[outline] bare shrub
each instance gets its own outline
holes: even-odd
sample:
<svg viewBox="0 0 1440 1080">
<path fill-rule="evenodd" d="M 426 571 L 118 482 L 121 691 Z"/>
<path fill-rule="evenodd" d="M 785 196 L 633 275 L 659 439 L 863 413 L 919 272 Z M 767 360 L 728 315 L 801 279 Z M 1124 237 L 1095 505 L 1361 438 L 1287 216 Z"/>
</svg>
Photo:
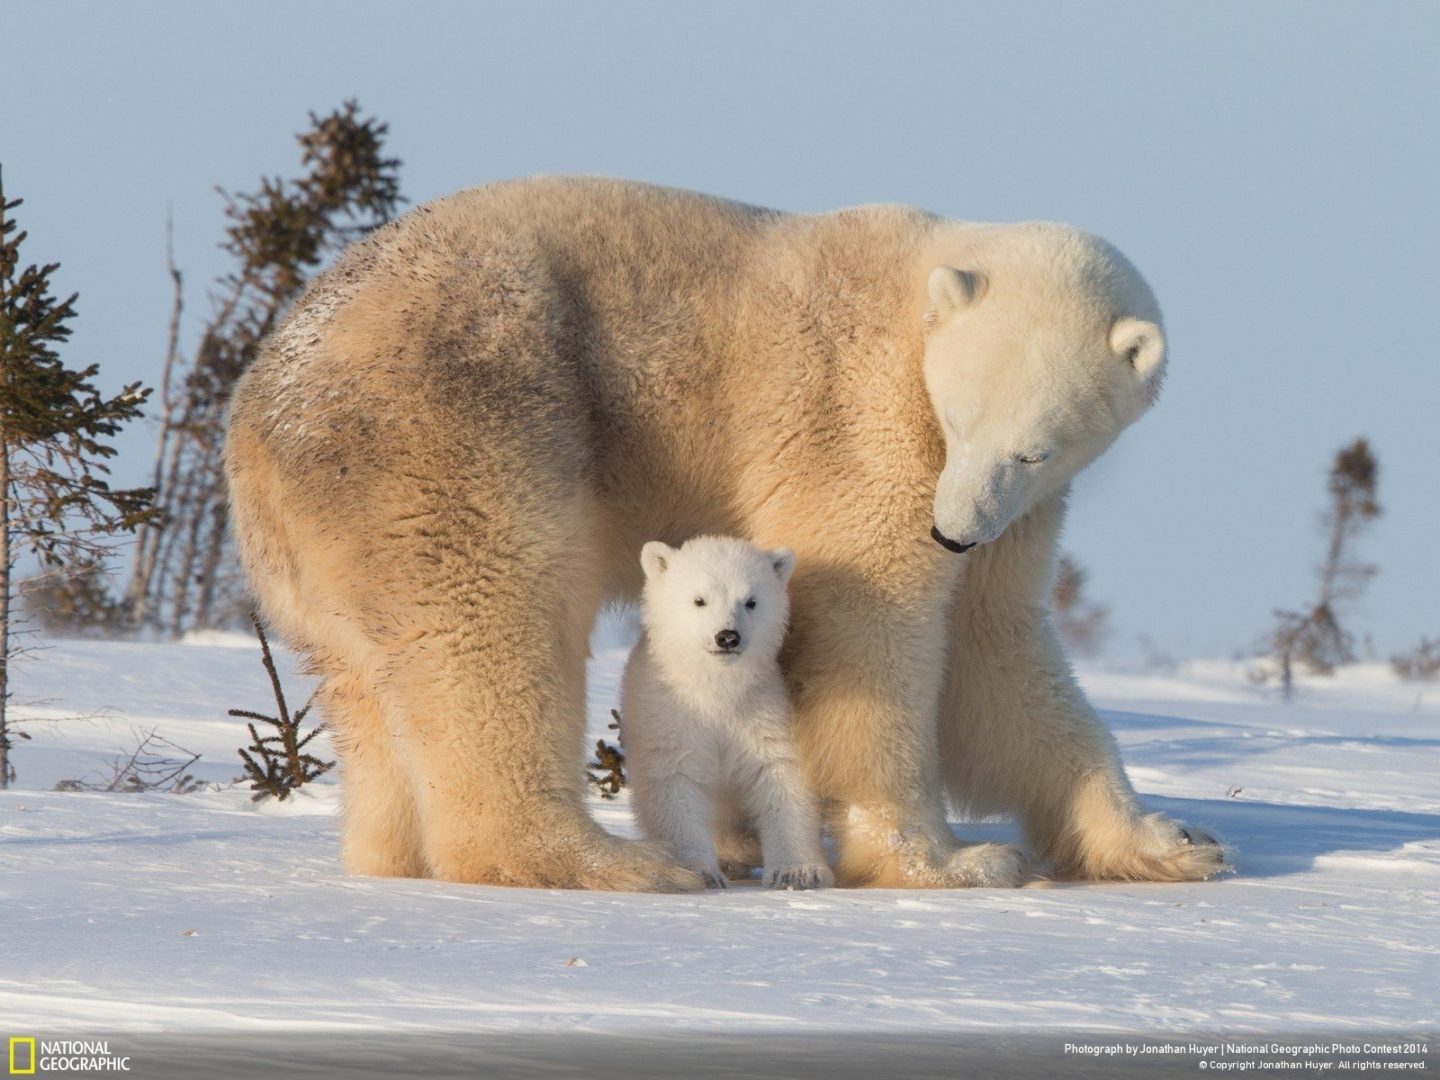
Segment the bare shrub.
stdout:
<svg viewBox="0 0 1440 1080">
<path fill-rule="evenodd" d="M 61 780 L 54 789 L 62 791 L 146 792 L 156 791 L 177 794 L 189 794 L 202 786 L 189 772 L 202 755 L 190 751 L 159 735 L 155 728 L 136 732 L 137 744 L 129 754 L 117 756 L 112 763 L 109 776 L 97 781 Z"/>
<path fill-rule="evenodd" d="M 1391 667 L 1397 675 L 1405 680 L 1432 681 L 1440 677 L 1440 639 L 1421 638 L 1419 642 L 1408 651 L 1394 655 L 1390 659 Z"/>
</svg>

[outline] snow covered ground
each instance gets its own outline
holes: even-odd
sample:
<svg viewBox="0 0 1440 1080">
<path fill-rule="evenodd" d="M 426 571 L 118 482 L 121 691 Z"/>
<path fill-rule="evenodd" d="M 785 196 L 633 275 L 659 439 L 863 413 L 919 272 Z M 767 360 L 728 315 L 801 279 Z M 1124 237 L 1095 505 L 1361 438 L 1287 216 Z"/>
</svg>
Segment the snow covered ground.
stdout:
<svg viewBox="0 0 1440 1080">
<path fill-rule="evenodd" d="M 1305 682 L 1289 706 L 1249 683 L 1242 663 L 1193 663 L 1167 674 L 1085 671 L 1084 684 L 1116 732 L 1131 775 L 1148 804 L 1216 832 L 1233 851 L 1234 875 L 1193 886 L 1071 885 L 1029 890 L 775 892 L 740 886 L 719 894 L 656 896 L 517 890 L 343 876 L 336 862 L 335 788 L 326 782 L 293 805 L 256 805 L 242 786 L 182 795 L 53 791 L 58 780 L 96 778 L 148 728 L 203 756 L 193 775 L 220 784 L 236 778 L 243 728 L 224 713 L 231 705 L 270 711 L 269 691 L 252 643 L 243 637 L 188 645 L 58 642 L 17 671 L 16 708 L 32 738 L 14 751 L 19 785 L 0 796 L 0 1031 L 79 1039 L 92 1032 L 462 1032 L 499 1038 L 589 1033 L 704 1039 L 729 1034 L 891 1036 L 1075 1031 L 1164 1034 L 1436 1033 L 1440 979 L 1440 686 L 1401 683 L 1377 665 Z M 599 737 L 614 703 L 625 651 L 611 644 L 592 661 L 591 723 Z M 595 812 L 609 830 L 632 833 L 626 804 L 595 799 Z M 959 825 L 967 836 L 1013 837 L 1008 824 Z M 284 665 L 295 705 L 306 696 L 305 682 Z"/>
</svg>

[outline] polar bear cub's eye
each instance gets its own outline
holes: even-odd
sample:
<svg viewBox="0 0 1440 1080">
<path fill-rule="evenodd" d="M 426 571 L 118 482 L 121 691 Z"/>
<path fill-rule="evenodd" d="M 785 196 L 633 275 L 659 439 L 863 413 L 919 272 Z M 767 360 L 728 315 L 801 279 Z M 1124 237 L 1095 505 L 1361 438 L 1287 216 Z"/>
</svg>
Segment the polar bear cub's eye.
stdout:
<svg viewBox="0 0 1440 1080">
<path fill-rule="evenodd" d="M 693 604 L 697 607 L 702 607 L 706 606 L 706 600 L 702 597 L 696 597 Z"/>
<path fill-rule="evenodd" d="M 747 610 L 754 610 L 758 604 L 754 598 L 751 598 L 746 600 L 744 605 Z"/>
<path fill-rule="evenodd" d="M 1032 454 L 1020 454 L 1016 455 L 1015 460 L 1019 463 L 1025 465 L 1037 465 L 1046 461 L 1051 456 L 1047 453 L 1036 453 Z"/>
</svg>

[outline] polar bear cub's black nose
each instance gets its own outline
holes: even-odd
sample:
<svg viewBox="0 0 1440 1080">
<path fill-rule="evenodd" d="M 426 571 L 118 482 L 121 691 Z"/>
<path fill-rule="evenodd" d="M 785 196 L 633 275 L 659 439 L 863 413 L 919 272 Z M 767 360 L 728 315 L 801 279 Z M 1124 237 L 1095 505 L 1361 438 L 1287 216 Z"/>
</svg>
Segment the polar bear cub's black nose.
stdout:
<svg viewBox="0 0 1440 1080">
<path fill-rule="evenodd" d="M 737 648 L 741 642 L 741 638 L 738 632 L 732 629 L 725 629 L 718 632 L 715 637 L 715 641 L 718 647 L 728 651 Z"/>
</svg>

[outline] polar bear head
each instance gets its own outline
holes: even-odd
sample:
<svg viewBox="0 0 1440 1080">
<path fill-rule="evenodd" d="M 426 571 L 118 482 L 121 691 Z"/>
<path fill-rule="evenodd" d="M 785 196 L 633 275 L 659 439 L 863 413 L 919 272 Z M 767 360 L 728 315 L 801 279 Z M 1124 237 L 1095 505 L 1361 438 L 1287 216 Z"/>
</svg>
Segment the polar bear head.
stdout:
<svg viewBox="0 0 1440 1080">
<path fill-rule="evenodd" d="M 925 383 L 944 436 L 946 456 L 934 497 L 934 539 L 956 553 L 997 539 L 1011 523 L 1063 488 L 1156 400 L 1165 366 L 1166 347 L 1157 304 L 1148 286 L 1125 257 L 1104 241 L 1069 228 L 1045 224 L 972 227 L 959 258 L 934 266 L 928 276 L 924 366 Z"/>
<path fill-rule="evenodd" d="M 763 550 L 735 537 L 706 537 L 693 538 L 677 549 L 655 540 L 644 545 L 640 556 L 645 579 L 641 611 L 646 632 L 655 650 L 673 666 L 694 671 L 696 665 L 743 665 L 775 659 L 788 626 L 788 582 L 795 560 L 790 549 Z"/>
</svg>

